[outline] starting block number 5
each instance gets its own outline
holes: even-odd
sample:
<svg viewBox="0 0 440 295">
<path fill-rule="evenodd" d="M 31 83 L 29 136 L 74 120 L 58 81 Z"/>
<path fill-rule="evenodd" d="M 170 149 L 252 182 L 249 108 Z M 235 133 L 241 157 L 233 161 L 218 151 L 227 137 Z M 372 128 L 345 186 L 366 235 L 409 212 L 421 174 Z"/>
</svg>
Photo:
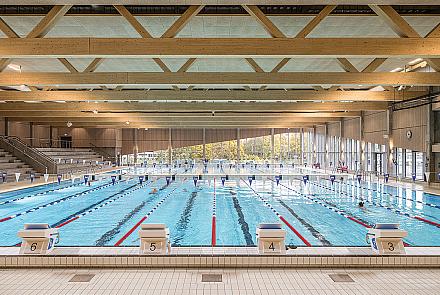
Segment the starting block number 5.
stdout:
<svg viewBox="0 0 440 295">
<path fill-rule="evenodd" d="M 279 241 L 267 241 L 265 242 L 264 243 L 264 253 L 280 253 L 281 251 L 281 246 Z"/>
<path fill-rule="evenodd" d="M 149 242 L 145 244 L 145 248 L 146 248 L 144 252 L 147 252 L 153 254 L 161 253 L 163 249 L 163 247 L 162 242 Z"/>
</svg>

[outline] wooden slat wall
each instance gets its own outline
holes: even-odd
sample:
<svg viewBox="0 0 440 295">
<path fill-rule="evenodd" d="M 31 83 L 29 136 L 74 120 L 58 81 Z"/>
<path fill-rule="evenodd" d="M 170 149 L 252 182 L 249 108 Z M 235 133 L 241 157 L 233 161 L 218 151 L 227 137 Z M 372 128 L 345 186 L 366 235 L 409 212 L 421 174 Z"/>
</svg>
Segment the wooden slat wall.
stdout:
<svg viewBox="0 0 440 295">
<path fill-rule="evenodd" d="M 58 128 L 58 135 L 62 136 L 65 134 L 72 136 L 72 143 L 73 147 L 90 147 L 90 143 L 98 147 L 116 147 L 116 133 L 115 129 L 111 128 Z"/>
<path fill-rule="evenodd" d="M 392 130 L 392 134 L 393 142 L 394 146 L 412 150 L 417 151 L 425 151 L 426 145 L 427 120 L 428 112 L 427 106 L 422 106 L 416 108 L 398 111 L 393 112 Z M 412 137 L 408 139 L 406 134 L 409 129 L 412 133 Z"/>
<path fill-rule="evenodd" d="M 9 122 L 9 135 L 12 136 L 16 136 L 22 139 L 22 141 L 29 145 L 31 144 L 29 139 L 31 134 L 30 131 L 30 123 L 26 122 Z"/>
<path fill-rule="evenodd" d="M 387 130 L 387 116 L 386 111 L 382 111 L 378 112 L 365 112 L 364 115 L 363 125 L 364 133 L 364 141 L 368 142 L 380 144 L 386 144 L 387 139 L 383 138 Z"/>
<path fill-rule="evenodd" d="M 325 131 L 326 127 L 323 125 L 320 125 L 316 126 L 316 133 L 320 134 L 324 134 L 326 133 L 326 129 Z"/>
<path fill-rule="evenodd" d="M 333 123 L 329 123 L 328 125 L 328 129 L 327 131 L 329 136 L 338 136 L 339 138 L 340 132 L 340 124 L 339 122 L 335 122 Z"/>
<path fill-rule="evenodd" d="M 342 136 L 346 138 L 351 138 L 353 139 L 360 140 L 360 118 L 347 118 L 343 120 L 343 132 Z"/>
</svg>

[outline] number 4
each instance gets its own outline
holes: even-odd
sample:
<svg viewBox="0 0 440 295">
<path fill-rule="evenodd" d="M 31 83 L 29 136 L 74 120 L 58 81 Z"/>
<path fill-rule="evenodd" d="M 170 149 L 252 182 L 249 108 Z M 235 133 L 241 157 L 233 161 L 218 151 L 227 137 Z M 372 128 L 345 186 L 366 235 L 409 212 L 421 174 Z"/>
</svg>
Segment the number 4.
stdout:
<svg viewBox="0 0 440 295">
<path fill-rule="evenodd" d="M 275 247 L 273 242 L 269 245 L 269 249 L 272 249 L 270 250 L 275 251 Z"/>
</svg>

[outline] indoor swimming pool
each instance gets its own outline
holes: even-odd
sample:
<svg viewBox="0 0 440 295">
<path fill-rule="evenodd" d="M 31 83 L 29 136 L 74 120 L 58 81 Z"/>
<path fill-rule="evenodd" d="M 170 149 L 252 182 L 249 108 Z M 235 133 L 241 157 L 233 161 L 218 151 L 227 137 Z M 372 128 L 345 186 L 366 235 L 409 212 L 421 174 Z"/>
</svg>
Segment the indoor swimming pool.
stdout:
<svg viewBox="0 0 440 295">
<path fill-rule="evenodd" d="M 168 175 L 169 169 L 154 167 L 124 170 L 125 175 L 120 179 L 109 173 L 99 177 L 89 185 L 85 185 L 83 180 L 69 181 L 0 194 L 0 246 L 13 246 L 21 242 L 16 233 L 26 223 L 48 223 L 53 227 L 60 227 L 60 246 L 135 246 L 139 244 L 137 231 L 141 222 L 164 223 L 169 227 L 171 241 L 174 246 L 251 246 L 256 244 L 255 230 L 259 223 L 281 223 L 287 232 L 286 244 L 293 246 L 368 246 L 365 237 L 368 227 L 378 223 L 399 223 L 409 234 L 405 241 L 410 246 L 440 246 L 440 197 L 420 191 L 365 181 L 345 177 L 342 182 L 338 175 L 333 185 L 328 177 L 313 176 L 313 171 L 289 167 L 275 169 L 250 165 L 238 170 L 228 165 L 218 168 L 214 165 L 208 168 L 208 174 L 203 174 L 203 168 L 184 169 L 175 168 L 170 172 L 179 176 L 174 180 Z M 277 184 L 275 177 L 257 177 L 255 181 L 249 176 L 261 174 L 298 175 L 289 179 L 283 177 Z M 157 175 L 141 183 L 139 175 Z M 311 174 L 305 185 L 301 174 Z M 226 180 L 225 175 L 237 175 Z M 203 179 L 193 179 L 200 174 Z M 364 206 L 360 207 L 358 202 L 363 202 Z"/>
</svg>

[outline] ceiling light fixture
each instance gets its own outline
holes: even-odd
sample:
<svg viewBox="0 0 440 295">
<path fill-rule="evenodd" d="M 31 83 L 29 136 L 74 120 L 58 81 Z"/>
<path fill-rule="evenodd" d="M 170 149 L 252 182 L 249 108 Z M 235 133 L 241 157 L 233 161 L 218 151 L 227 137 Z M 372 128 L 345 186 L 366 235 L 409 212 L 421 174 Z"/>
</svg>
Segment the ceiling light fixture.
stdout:
<svg viewBox="0 0 440 295">
<path fill-rule="evenodd" d="M 92 111 L 94 114 L 98 114 L 98 110 L 94 110 Z"/>
<path fill-rule="evenodd" d="M 21 72 L 22 67 L 20 65 L 12 64 L 8 64 L 10 65 L 6 66 L 12 70 Z"/>
<path fill-rule="evenodd" d="M 127 121 L 125 122 L 127 126 L 128 125 L 130 124 L 130 121 Z"/>
</svg>

